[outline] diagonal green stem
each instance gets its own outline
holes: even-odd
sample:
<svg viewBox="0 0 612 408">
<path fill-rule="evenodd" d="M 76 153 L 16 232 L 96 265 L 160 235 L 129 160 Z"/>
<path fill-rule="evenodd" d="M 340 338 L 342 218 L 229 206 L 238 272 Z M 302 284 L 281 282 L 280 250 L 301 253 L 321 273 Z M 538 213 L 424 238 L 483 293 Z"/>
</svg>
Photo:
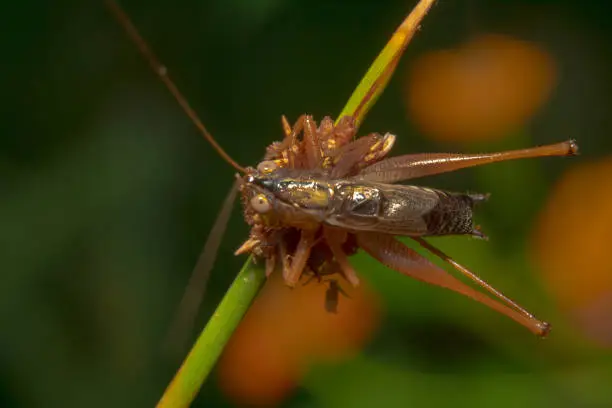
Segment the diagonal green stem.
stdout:
<svg viewBox="0 0 612 408">
<path fill-rule="evenodd" d="M 231 336 L 265 281 L 265 274 L 261 267 L 256 266 L 250 257 L 245 264 L 201 334 L 157 405 L 158 408 L 173 408 L 189 406 L 209 374 Z M 395 69 L 400 58 L 408 43 L 416 31 L 421 21 L 435 0 L 420 0 L 393 35 L 388 43 L 375 60 L 355 90 L 338 118 L 345 116 L 353 116 L 358 126 L 384 89 Z"/>
<path fill-rule="evenodd" d="M 210 319 L 156 407 L 185 407 L 189 405 L 208 376 L 228 341 L 252 302 L 265 280 L 265 273 L 263 269 L 253 263 L 250 257 L 241 270 L 228 291 Z"/>
</svg>

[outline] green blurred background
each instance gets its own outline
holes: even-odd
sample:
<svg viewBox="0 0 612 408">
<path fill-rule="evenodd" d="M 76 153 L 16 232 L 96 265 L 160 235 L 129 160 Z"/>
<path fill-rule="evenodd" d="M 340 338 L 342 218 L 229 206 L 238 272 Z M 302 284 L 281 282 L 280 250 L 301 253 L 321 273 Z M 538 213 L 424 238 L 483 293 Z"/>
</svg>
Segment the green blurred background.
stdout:
<svg viewBox="0 0 612 408">
<path fill-rule="evenodd" d="M 94 407 L 153 406 L 179 363 L 161 357 L 160 345 L 193 266 L 232 180 L 233 172 L 203 140 L 100 2 L 24 2 L 8 2 L 2 14 L 2 108 L 0 229 L 2 258 L 0 361 L 0 407 Z M 315 368 L 282 404 L 287 407 L 462 406 L 612 407 L 612 340 L 587 338 L 571 321 L 542 281 L 527 252 L 529 238 L 552 185 L 573 166 L 606 157 L 612 150 L 612 91 L 610 2 L 442 0 L 436 4 L 407 51 L 393 80 L 363 125 L 362 131 L 390 131 L 399 135 L 395 152 L 495 150 L 578 138 L 582 154 L 579 158 L 507 163 L 435 177 L 432 187 L 494 193 L 478 219 L 492 241 L 485 243 L 464 238 L 436 240 L 444 250 L 555 326 L 550 338 L 543 342 L 506 318 L 450 292 L 423 286 L 364 259 L 359 272 L 377 289 L 384 304 L 383 325 L 359 356 L 341 364 Z M 267 144 L 281 137 L 280 114 L 295 120 L 299 114 L 336 115 L 379 50 L 416 2 L 406 1 L 162 1 L 125 0 L 122 4 L 213 134 L 239 163 L 255 164 Z M 537 43 L 555 58 L 560 79 L 550 99 L 525 126 L 506 139 L 476 145 L 435 142 L 420 133 L 410 120 L 404 99 L 405 77 L 413 60 L 428 51 L 455 47 L 480 32 L 497 32 Z M 197 327 L 203 326 L 245 259 L 232 254 L 248 231 L 236 208 L 207 291 Z M 213 379 L 203 389 L 194 406 L 233 406 Z M 612 315 L 599 323 L 610 329 Z M 582 211 L 588 217 L 591 205 L 587 200 Z M 609 245 L 609 241 L 595 239 L 592 245 Z"/>
</svg>

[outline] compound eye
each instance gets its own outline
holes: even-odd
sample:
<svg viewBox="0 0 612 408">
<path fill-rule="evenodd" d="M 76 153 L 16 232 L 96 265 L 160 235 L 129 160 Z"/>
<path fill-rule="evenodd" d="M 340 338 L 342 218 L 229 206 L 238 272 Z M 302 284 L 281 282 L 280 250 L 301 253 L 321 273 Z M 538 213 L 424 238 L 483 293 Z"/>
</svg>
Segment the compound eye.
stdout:
<svg viewBox="0 0 612 408">
<path fill-rule="evenodd" d="M 258 164 L 257 169 L 260 173 L 267 174 L 272 172 L 278 168 L 277 164 L 273 161 L 267 160 L 269 161 L 264 161 Z"/>
<path fill-rule="evenodd" d="M 251 198 L 250 203 L 251 207 L 257 212 L 260 213 L 264 213 L 268 212 L 271 208 L 271 204 L 267 197 L 263 194 L 259 194 Z"/>
</svg>

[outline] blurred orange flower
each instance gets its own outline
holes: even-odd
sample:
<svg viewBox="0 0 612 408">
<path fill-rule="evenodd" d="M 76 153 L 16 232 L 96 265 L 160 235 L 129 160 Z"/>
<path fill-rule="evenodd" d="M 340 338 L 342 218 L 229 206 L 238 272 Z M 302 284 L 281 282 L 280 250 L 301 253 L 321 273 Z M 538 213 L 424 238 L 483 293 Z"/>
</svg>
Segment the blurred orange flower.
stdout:
<svg viewBox="0 0 612 408">
<path fill-rule="evenodd" d="M 533 237 L 533 257 L 540 269 L 547 286 L 555 296 L 563 310 L 569 313 L 574 322 L 590 337 L 605 345 L 612 346 L 612 260 L 612 248 L 612 156 L 608 158 L 574 167 L 559 181 L 549 198 L 536 226 Z"/>
<path fill-rule="evenodd" d="M 433 52 L 423 56 L 414 63 L 405 86 L 405 98 L 410 116 L 424 133 L 438 140 L 485 140 L 502 137 L 524 124 L 548 98 L 556 81 L 556 70 L 553 58 L 535 44 L 499 35 L 488 34 L 475 38 L 458 49 Z"/>
<path fill-rule="evenodd" d="M 347 358 L 359 350 L 375 331 L 379 318 L 378 300 L 363 281 L 358 288 L 353 288 L 346 281 L 339 279 L 340 286 L 347 296 L 340 294 L 337 313 L 328 313 L 324 307 L 325 294 L 329 286 L 315 281 L 291 290 L 283 284 L 280 274 L 273 274 L 228 344 L 218 366 L 220 385 L 228 397 L 240 404 L 267 406 L 279 403 L 292 391 L 309 365 L 315 361 Z"/>
</svg>

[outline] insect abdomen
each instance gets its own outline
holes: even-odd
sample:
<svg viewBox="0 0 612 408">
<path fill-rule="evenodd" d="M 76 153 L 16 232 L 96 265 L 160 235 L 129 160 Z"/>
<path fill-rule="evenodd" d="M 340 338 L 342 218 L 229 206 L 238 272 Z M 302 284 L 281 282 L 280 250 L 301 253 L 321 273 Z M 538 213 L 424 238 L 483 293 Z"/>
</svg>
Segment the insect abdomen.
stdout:
<svg viewBox="0 0 612 408">
<path fill-rule="evenodd" d="M 439 190 L 413 186 L 395 186 L 381 190 L 383 196 L 381 220 L 380 227 L 385 227 L 399 235 L 418 236 L 462 235 L 466 234 L 473 235 L 482 235 L 474 229 L 473 216 L 473 209 L 475 204 L 486 199 L 486 195 L 451 193 Z"/>
<path fill-rule="evenodd" d="M 439 199 L 438 203 L 427 213 L 422 216 L 427 226 L 427 235 L 453 235 L 472 234 L 474 231 L 473 214 L 473 208 L 476 201 L 483 200 L 485 196 L 475 196 L 464 194 L 447 193 L 440 191 L 435 191 L 438 195 Z"/>
</svg>

